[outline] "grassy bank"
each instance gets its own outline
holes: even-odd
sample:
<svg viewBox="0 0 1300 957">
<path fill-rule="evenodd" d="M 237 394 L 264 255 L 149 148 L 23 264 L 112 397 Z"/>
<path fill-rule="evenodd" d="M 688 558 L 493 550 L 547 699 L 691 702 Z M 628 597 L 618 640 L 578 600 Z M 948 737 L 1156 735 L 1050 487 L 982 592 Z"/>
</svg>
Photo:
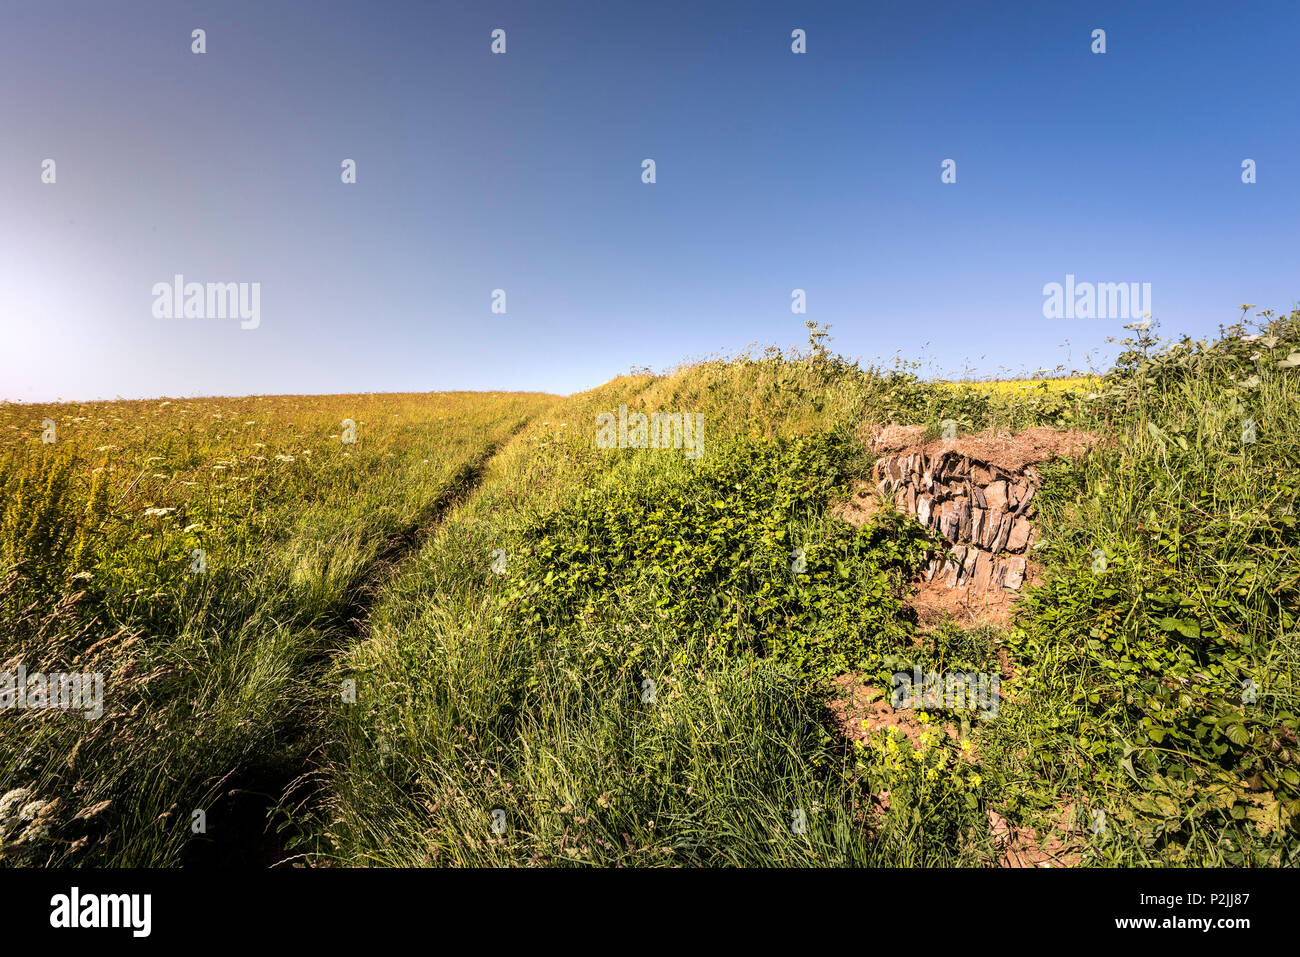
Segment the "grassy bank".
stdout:
<svg viewBox="0 0 1300 957">
<path fill-rule="evenodd" d="M 1021 826 L 1075 831 L 1080 863 L 1281 863 L 1295 856 L 1295 548 L 1296 386 L 1286 358 L 1300 343 L 1292 316 L 1253 340 L 1232 329 L 1219 344 L 1158 344 L 1142 332 L 1110 375 L 1030 391 L 943 384 L 846 365 L 822 349 L 696 365 L 666 378 L 621 380 L 550 409 L 551 430 L 520 436 L 499 460 L 480 493 L 447 522 L 383 602 L 368 641 L 337 662 L 364 689 L 357 707 L 336 709 L 325 857 L 347 864 L 979 864 L 994 861 L 989 810 Z M 1043 585 L 1012 628 L 997 633 L 946 627 L 920 638 L 900 599 L 923 542 L 889 515 L 854 533 L 827 515 L 827 507 L 868 460 L 856 436 L 864 421 L 937 425 L 954 417 L 964 431 L 1041 424 L 1093 429 L 1110 438 L 1078 464 L 1053 468 L 1041 500 Z M 1017 656 L 1000 719 L 976 726 L 963 744 L 936 732 L 916 743 L 850 747 L 826 726 L 827 676 L 853 668 L 883 681 L 893 668 L 992 660 L 999 645 Z M 596 450 L 590 437 L 595 416 L 623 404 L 644 411 L 699 411 L 711 431 L 699 462 L 668 450 Z M 1255 445 L 1242 449 L 1243 421 L 1254 417 Z M 496 549 L 510 558 L 502 575 L 488 567 Z M 1243 680 L 1260 687 L 1253 703 L 1242 704 Z M 793 549 L 803 549 L 805 572 L 791 572 Z M 1093 573 L 1098 549 L 1111 563 Z"/>
<path fill-rule="evenodd" d="M 253 781 L 289 821 L 275 855 L 337 865 L 989 865 L 1002 858 L 994 822 L 1060 834 L 1064 860 L 1083 865 L 1296 864 L 1300 790 L 1296 727 L 1300 312 L 1203 342 L 1164 342 L 1137 328 L 1110 372 L 1041 384 L 927 383 L 904 369 L 865 369 L 834 355 L 815 326 L 807 349 L 700 362 L 665 375 L 628 375 L 576 396 L 350 397 L 2 408 L 14 435 L 5 455 L 5 614 L 16 636 L 4 659 L 110 673 L 105 717 L 4 712 L 2 791 L 22 786 L 49 805 L 0 845 L 5 861 L 169 864 L 196 859 L 189 815 Z M 945 419 L 967 432 L 1043 425 L 1092 431 L 1102 438 L 1082 459 L 1046 466 L 1037 504 L 1036 581 L 1007 627 L 918 626 L 907 584 L 937 541 L 887 509 L 856 529 L 831 512 L 875 458 L 866 441 L 877 424 L 915 424 L 936 435 Z M 921 734 L 848 741 L 831 719 L 832 680 L 848 672 L 883 688 L 898 669 L 1006 669 L 998 715 L 951 736 L 963 713 L 918 714 Z M 601 447 L 598 424 L 640 414 L 699 416 L 698 447 Z M 61 422 L 57 445 L 37 441 L 45 416 Z M 357 445 L 341 442 L 341 419 L 358 422 Z M 203 847 L 237 825 L 219 816 Z M 205 551 L 207 572 L 188 573 L 194 549 Z"/>
</svg>

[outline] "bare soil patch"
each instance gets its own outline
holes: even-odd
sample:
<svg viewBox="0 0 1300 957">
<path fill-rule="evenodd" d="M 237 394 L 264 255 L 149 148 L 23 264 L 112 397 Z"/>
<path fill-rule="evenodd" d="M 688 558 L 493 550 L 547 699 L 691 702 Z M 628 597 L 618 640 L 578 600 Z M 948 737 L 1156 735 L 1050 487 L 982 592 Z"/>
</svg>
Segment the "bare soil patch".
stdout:
<svg viewBox="0 0 1300 957">
<path fill-rule="evenodd" d="M 918 626 L 923 629 L 934 628 L 946 621 L 951 621 L 964 628 L 985 626 L 1003 628 L 1010 624 L 1014 607 L 1019 598 L 1018 592 L 1003 588 L 978 591 L 968 588 L 951 588 L 937 577 L 919 583 L 914 594 L 906 602 L 916 612 Z M 1024 582 L 1032 587 L 1041 581 L 1041 575 L 1035 563 L 1029 563 Z"/>
<path fill-rule="evenodd" d="M 858 528 L 883 509 L 892 508 L 890 504 L 883 503 L 872 484 L 864 480 L 855 480 L 847 500 L 834 504 L 830 510 L 831 514 Z"/>
<path fill-rule="evenodd" d="M 1077 458 L 1101 440 L 1095 433 L 1046 427 L 1032 427 L 1015 433 L 986 431 L 949 440 L 938 438 L 914 447 L 929 459 L 945 452 L 969 458 L 1009 473 L 1019 473 L 1029 466 L 1059 458 Z"/>
<path fill-rule="evenodd" d="M 1081 858 L 1082 835 L 1074 821 L 1073 806 L 1067 805 L 1054 815 L 1055 821 L 1045 836 L 1040 836 L 1036 828 L 1012 825 L 994 810 L 987 811 L 992 841 L 997 855 L 997 866 L 1009 868 L 1045 867 L 1071 867 L 1077 865 Z"/>
<path fill-rule="evenodd" d="M 827 703 L 834 721 L 846 738 L 855 741 L 869 741 L 885 729 L 894 728 L 906 735 L 915 747 L 919 747 L 921 734 L 927 728 L 939 727 L 952 738 L 958 737 L 958 729 L 950 723 L 944 725 L 924 724 L 917 720 L 916 711 L 909 709 L 895 709 L 890 705 L 888 692 L 865 682 L 860 674 L 848 673 L 832 679 L 838 696 Z"/>
<path fill-rule="evenodd" d="M 869 445 L 873 452 L 880 454 L 899 451 L 916 446 L 921 442 L 927 430 L 925 426 L 914 425 L 908 426 L 893 424 L 877 428 L 869 437 Z"/>
</svg>

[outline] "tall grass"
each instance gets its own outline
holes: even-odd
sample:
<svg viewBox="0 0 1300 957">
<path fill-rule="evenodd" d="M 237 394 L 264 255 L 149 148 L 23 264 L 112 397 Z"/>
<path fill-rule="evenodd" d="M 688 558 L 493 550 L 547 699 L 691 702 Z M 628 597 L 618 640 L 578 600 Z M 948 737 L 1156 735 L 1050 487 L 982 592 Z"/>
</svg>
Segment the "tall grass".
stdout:
<svg viewBox="0 0 1300 957">
<path fill-rule="evenodd" d="M 927 837 L 933 824 L 902 807 L 882 824 L 870 817 L 879 782 L 869 781 L 864 758 L 829 729 L 821 676 L 837 656 L 866 666 L 878 649 L 904 642 L 909 630 L 899 602 L 905 570 L 917 564 L 922 549 L 892 524 L 858 537 L 824 514 L 860 453 L 849 440 L 871 378 L 814 350 L 809 354 L 704 362 L 665 378 L 625 378 L 556 405 L 498 456 L 477 495 L 451 515 L 378 606 L 366 641 L 338 660 L 337 677 L 357 680 L 358 703 L 333 706 L 328 788 L 333 796 L 318 852 L 343 864 L 849 865 L 953 862 L 962 850 Z M 594 417 L 621 404 L 632 410 L 700 412 L 705 418 L 705 464 L 692 464 L 677 451 L 599 451 L 594 445 Z M 789 552 L 806 544 L 807 576 L 791 577 Z M 796 451 L 816 435 L 828 441 L 826 458 Z M 497 549 L 509 556 L 505 575 L 493 575 L 488 558 Z"/>
<path fill-rule="evenodd" d="M 1091 407 L 1095 427 L 1109 426 L 1108 441 L 1079 463 L 1058 467 L 1041 502 L 1048 583 L 1029 601 L 1014 643 L 1026 664 L 1036 723 L 1055 746 L 1033 766 L 1104 825 L 1090 850 L 1099 860 L 1114 863 L 1276 864 L 1296 861 L 1295 820 L 1300 808 L 1296 739 L 1300 541 L 1295 512 L 1300 482 L 1300 389 L 1291 355 L 1300 350 L 1300 316 L 1295 314 L 1269 324 L 1256 339 L 1235 327 L 1216 343 L 1180 342 L 1161 347 L 1141 331 Z"/>
<path fill-rule="evenodd" d="M 1054 389 L 1010 390 L 921 382 L 907 371 L 863 370 L 821 351 L 701 362 L 664 377 L 619 380 L 546 412 L 569 429 L 520 437 L 496 463 L 479 496 L 455 513 L 382 603 L 368 641 L 337 662 L 365 691 L 356 708 L 336 707 L 322 856 L 347 864 L 968 864 L 994 861 L 987 811 L 1047 830 L 1078 828 L 1074 855 L 1089 863 L 1279 863 L 1295 853 L 1294 809 L 1287 790 L 1294 765 L 1294 623 L 1291 614 L 1296 443 L 1294 373 L 1276 363 L 1296 347 L 1295 317 L 1275 323 L 1261 341 L 1229 329 L 1221 342 L 1160 345 L 1140 337 L 1112 374 Z M 919 746 L 850 747 L 827 727 L 819 658 L 789 653 L 800 641 L 762 644 L 762 618 L 726 615 L 714 607 L 769 608 L 778 569 L 690 604 L 692 575 L 672 560 L 761 564 L 761 550 L 700 552 L 689 520 L 670 520 L 679 494 L 709 497 L 708 471 L 661 452 L 599 453 L 591 442 L 593 415 L 625 402 L 630 409 L 702 411 L 714 456 L 817 435 L 840 437 L 839 453 L 804 477 L 828 480 L 802 510 L 764 483 L 739 479 L 738 523 L 772 518 L 813 555 L 836 538 L 824 512 L 845 474 L 869 459 L 842 440 L 864 421 L 926 424 L 956 417 L 965 429 L 1071 424 L 1109 436 L 1082 464 L 1053 467 L 1041 498 L 1043 586 L 1011 632 L 911 635 L 906 614 L 892 605 L 893 628 L 880 631 L 863 609 L 897 601 L 896 582 L 866 601 L 854 590 L 874 575 L 872 562 L 851 569 L 837 598 L 817 604 L 821 649 L 841 653 L 865 635 L 881 635 L 855 667 L 876 676 L 903 660 L 990 659 L 998 642 L 1017 653 L 1020 672 L 999 720 L 973 730 L 973 748 L 961 755 L 940 735 Z M 608 540 L 628 500 L 644 502 L 641 529 L 610 553 Z M 552 549 L 532 566 L 530 545 L 569 531 L 588 554 Z M 899 545 L 901 530 L 883 521 L 862 530 L 872 549 Z M 1269 690 L 1253 712 L 1240 706 L 1239 680 L 1248 673 Z M 496 548 L 513 556 L 511 587 L 492 576 L 486 558 Z M 1260 438 L 1253 449 L 1240 448 L 1241 417 L 1255 414 Z M 798 598 L 783 594 L 779 612 L 796 632 Z M 739 646 L 721 641 L 728 622 L 756 640 Z M 1095 548 L 1112 557 L 1105 575 L 1092 574 Z"/>
<path fill-rule="evenodd" d="M 354 631 L 349 622 L 370 571 L 395 538 L 413 530 L 491 449 L 518 428 L 544 396 L 455 394 L 442 396 L 354 396 L 0 407 L 11 428 L 0 471 L 4 494 L 1 671 L 98 672 L 104 675 L 104 715 L 95 721 L 61 711 L 7 710 L 0 715 L 0 794 L 17 790 L 41 808 L 39 821 L 5 820 L 0 860 L 31 864 L 173 865 L 185 860 L 258 859 L 274 842 L 263 837 L 259 809 L 304 768 L 312 742 L 303 733 L 327 653 Z M 55 444 L 40 443 L 40 423 L 50 417 L 58 424 Z M 340 426 L 345 418 L 357 424 L 357 442 L 344 444 Z M 202 834 L 193 827 L 196 810 L 208 817 Z M 264 791 L 247 804 L 240 790 Z"/>
<path fill-rule="evenodd" d="M 1296 729 L 1300 312 L 1203 342 L 1162 342 L 1141 328 L 1108 374 L 1030 388 L 920 381 L 912 368 L 866 369 L 833 355 L 813 325 L 808 349 L 701 361 L 665 375 L 631 374 L 574 397 L 502 396 L 284 398 L 70 408 L 2 407 L 13 433 L 0 472 L 5 497 L 0 604 L 15 636 L 1 658 L 108 672 L 114 692 L 104 720 L 5 712 L 0 791 L 20 785 L 51 804 L 0 840 L 0 860 L 164 865 L 199 860 L 241 824 L 239 790 L 258 789 L 286 816 L 284 842 L 235 846 L 245 862 L 299 851 L 308 862 L 350 865 L 937 866 L 996 862 L 990 811 L 1017 825 L 1073 830 L 1069 854 L 1084 865 L 1295 864 L 1300 793 Z M 1007 629 L 920 628 L 904 603 L 909 579 L 935 541 L 888 511 L 857 530 L 839 523 L 829 508 L 871 464 L 870 428 L 893 421 L 936 429 L 947 418 L 966 431 L 1049 425 L 1093 430 L 1102 439 L 1082 460 L 1049 465 L 1038 497 L 1040 584 Z M 1015 659 L 998 717 L 954 741 L 931 720 L 918 741 L 882 735 L 852 745 L 829 720 L 830 677 L 847 670 L 878 685 L 903 666 L 991 669 L 1001 652 Z M 702 414 L 704 452 L 597 448 L 595 416 L 618 410 Z M 42 448 L 34 438 L 47 414 L 69 424 L 71 443 Z M 195 807 L 219 808 L 211 835 L 196 841 L 188 822 Z M 343 416 L 362 422 L 360 447 L 343 447 L 335 433 Z M 200 546 L 210 555 L 207 574 L 187 575 L 185 559 Z"/>
</svg>

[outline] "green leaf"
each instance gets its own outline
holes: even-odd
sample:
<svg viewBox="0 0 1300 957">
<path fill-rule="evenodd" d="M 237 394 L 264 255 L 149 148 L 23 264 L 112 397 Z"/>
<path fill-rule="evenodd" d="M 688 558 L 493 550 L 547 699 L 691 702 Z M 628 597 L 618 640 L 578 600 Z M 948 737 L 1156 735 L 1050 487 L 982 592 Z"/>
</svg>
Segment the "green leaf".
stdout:
<svg viewBox="0 0 1300 957">
<path fill-rule="evenodd" d="M 1223 732 L 1228 739 L 1238 746 L 1244 746 L 1250 741 L 1250 735 L 1246 728 L 1240 724 L 1232 724 L 1224 728 Z"/>
</svg>

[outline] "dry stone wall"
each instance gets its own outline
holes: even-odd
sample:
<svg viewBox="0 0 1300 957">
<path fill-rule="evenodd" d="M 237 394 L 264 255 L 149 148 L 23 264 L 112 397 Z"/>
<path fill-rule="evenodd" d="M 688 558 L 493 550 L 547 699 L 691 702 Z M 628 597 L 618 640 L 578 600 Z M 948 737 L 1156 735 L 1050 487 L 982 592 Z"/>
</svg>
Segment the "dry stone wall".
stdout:
<svg viewBox="0 0 1300 957">
<path fill-rule="evenodd" d="M 924 572 L 925 580 L 938 580 L 950 588 L 968 588 L 978 592 L 993 588 L 1019 589 L 1024 582 L 1028 551 L 1034 540 L 1035 507 L 1032 503 L 1040 478 L 1030 465 L 1015 471 L 977 460 L 957 450 L 916 448 L 882 458 L 876 463 L 874 477 L 878 493 L 893 498 L 896 507 L 953 543 L 950 555 L 933 559 Z"/>
</svg>

